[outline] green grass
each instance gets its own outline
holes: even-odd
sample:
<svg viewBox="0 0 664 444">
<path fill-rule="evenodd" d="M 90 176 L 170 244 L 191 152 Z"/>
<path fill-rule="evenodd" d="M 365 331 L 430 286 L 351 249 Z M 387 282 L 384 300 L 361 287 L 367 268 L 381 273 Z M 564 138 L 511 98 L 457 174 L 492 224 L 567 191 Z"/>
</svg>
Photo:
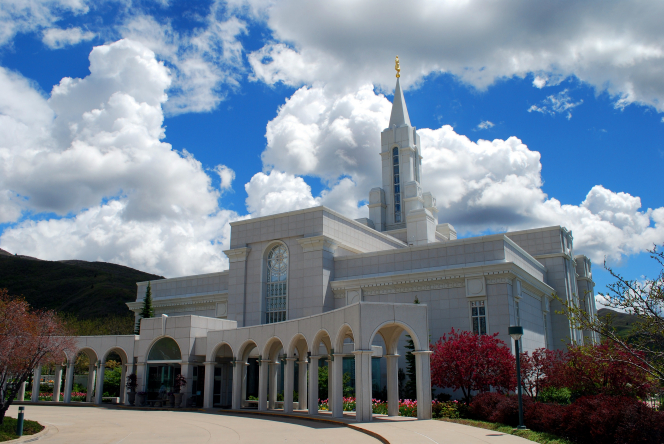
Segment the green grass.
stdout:
<svg viewBox="0 0 664 444">
<path fill-rule="evenodd" d="M 570 441 L 548 433 L 529 430 L 523 431 L 516 431 L 512 426 L 484 421 L 465 419 L 456 419 L 442 418 L 438 420 L 456 423 L 495 431 L 506 434 L 514 435 L 542 444 L 572 444 Z"/>
<path fill-rule="evenodd" d="M 18 438 L 18 435 L 16 435 L 16 426 L 17 420 L 14 418 L 5 415 L 3 423 L 0 427 L 0 442 L 12 440 Z M 35 421 L 25 420 L 24 422 L 23 435 L 33 435 L 40 432 L 44 429 L 44 426 Z"/>
</svg>

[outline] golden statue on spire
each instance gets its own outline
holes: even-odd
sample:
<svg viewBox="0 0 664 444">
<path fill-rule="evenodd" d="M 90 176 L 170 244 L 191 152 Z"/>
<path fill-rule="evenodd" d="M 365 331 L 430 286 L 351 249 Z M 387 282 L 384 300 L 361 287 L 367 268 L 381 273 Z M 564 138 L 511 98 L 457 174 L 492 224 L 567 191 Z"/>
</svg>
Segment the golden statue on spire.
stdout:
<svg viewBox="0 0 664 444">
<path fill-rule="evenodd" d="M 396 78 L 399 78 L 400 76 L 400 64 L 398 55 L 397 54 L 395 61 L 395 70 L 397 71 Z"/>
</svg>

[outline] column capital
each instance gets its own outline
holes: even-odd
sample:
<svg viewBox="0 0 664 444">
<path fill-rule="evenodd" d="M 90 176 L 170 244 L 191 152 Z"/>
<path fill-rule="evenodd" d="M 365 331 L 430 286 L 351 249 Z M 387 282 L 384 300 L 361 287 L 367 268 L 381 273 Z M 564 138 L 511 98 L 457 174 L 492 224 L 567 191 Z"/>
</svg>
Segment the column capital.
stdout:
<svg viewBox="0 0 664 444">
<path fill-rule="evenodd" d="M 308 362 L 306 359 L 304 360 L 296 361 L 300 364 L 307 364 Z"/>
<path fill-rule="evenodd" d="M 300 358 L 294 357 L 288 357 L 287 356 L 286 361 L 296 361 Z"/>
<path fill-rule="evenodd" d="M 216 361 L 206 361 L 202 363 L 207 366 L 211 365 L 215 365 L 216 363 Z"/>
<path fill-rule="evenodd" d="M 411 353 L 414 355 L 429 355 L 433 353 L 431 350 L 421 350 L 419 351 L 412 351 Z"/>
<path fill-rule="evenodd" d="M 313 359 L 318 360 L 321 358 L 328 356 L 326 355 L 313 355 L 309 356 L 309 359 Z"/>
<path fill-rule="evenodd" d="M 401 356 L 402 355 L 396 354 L 388 354 L 384 356 L 387 358 L 393 357 L 397 357 L 397 358 Z"/>
<path fill-rule="evenodd" d="M 252 250 L 248 247 L 239 247 L 241 248 L 230 249 L 222 252 L 229 258 L 229 262 L 232 263 L 243 261 L 245 261 L 249 252 Z"/>
</svg>

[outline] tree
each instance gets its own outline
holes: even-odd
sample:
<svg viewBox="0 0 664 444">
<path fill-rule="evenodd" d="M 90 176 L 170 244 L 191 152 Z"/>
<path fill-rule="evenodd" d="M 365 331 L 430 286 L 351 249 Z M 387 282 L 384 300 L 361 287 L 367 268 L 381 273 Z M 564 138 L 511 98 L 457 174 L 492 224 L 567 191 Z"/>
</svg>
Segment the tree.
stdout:
<svg viewBox="0 0 664 444">
<path fill-rule="evenodd" d="M 664 253 L 655 248 L 648 250 L 652 259 L 658 262 L 661 269 L 659 273 L 654 279 L 630 280 L 622 276 L 604 263 L 604 267 L 617 281 L 607 286 L 608 292 L 598 294 L 604 298 L 607 307 L 636 315 L 638 319 L 633 325 L 633 335 L 629 338 L 622 337 L 612 325 L 612 316 L 601 318 L 597 317 L 583 309 L 575 300 L 565 301 L 555 295 L 553 296 L 564 305 L 562 311 L 576 328 L 596 332 L 631 357 L 625 360 L 623 354 L 607 354 L 603 359 L 619 360 L 647 372 L 650 376 L 659 380 L 660 385 L 664 387 Z"/>
<path fill-rule="evenodd" d="M 520 363 L 522 379 L 522 387 L 526 395 L 536 400 L 542 389 L 551 386 L 561 387 L 565 385 L 560 383 L 564 380 L 565 370 L 567 360 L 563 352 L 559 350 L 551 350 L 544 348 L 534 350 L 531 356 L 528 352 L 522 353 L 520 357 Z"/>
<path fill-rule="evenodd" d="M 404 385 L 404 398 L 413 400 L 417 398 L 416 387 L 416 371 L 415 356 L 411 353 L 415 349 L 413 340 L 410 335 L 406 335 L 406 341 L 405 348 L 407 351 L 405 355 L 406 365 L 406 371 L 407 379 Z"/>
<path fill-rule="evenodd" d="M 23 383 L 28 380 L 34 368 L 54 360 L 64 361 L 67 356 L 72 356 L 76 346 L 76 341 L 74 337 L 68 336 L 69 331 L 64 323 L 59 319 L 54 311 L 31 310 L 29 304 L 23 299 L 10 297 L 6 289 L 0 289 L 0 426 L 3 422 L 6 412 L 12 403 Z"/>
<path fill-rule="evenodd" d="M 431 359 L 431 375 L 433 384 L 441 388 L 449 388 L 462 391 L 465 402 L 469 403 L 473 392 L 486 392 L 492 388 L 502 391 L 512 390 L 516 385 L 515 358 L 504 342 L 496 338 L 498 333 L 491 335 L 479 335 L 468 331 L 456 332 L 453 327 L 451 332 L 438 340 L 432 347 L 433 351 Z"/>
<path fill-rule="evenodd" d="M 143 302 L 143 306 L 140 313 L 139 312 L 139 317 L 138 322 L 136 326 L 135 334 L 140 334 L 140 327 L 141 319 L 154 317 L 154 310 L 152 305 L 151 285 L 149 281 L 148 284 Z"/>
</svg>

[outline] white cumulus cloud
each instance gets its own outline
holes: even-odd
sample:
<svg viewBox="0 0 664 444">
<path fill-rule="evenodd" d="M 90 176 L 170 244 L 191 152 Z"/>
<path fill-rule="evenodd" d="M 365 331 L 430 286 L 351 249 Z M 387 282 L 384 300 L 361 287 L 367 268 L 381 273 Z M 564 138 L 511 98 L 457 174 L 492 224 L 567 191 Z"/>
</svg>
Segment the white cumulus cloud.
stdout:
<svg viewBox="0 0 664 444">
<path fill-rule="evenodd" d="M 93 39 L 96 35 L 95 33 L 88 31 L 84 31 L 78 27 L 73 27 L 65 29 L 55 28 L 51 28 L 44 30 L 42 39 L 43 43 L 52 49 L 60 49 L 70 45 L 75 45 L 83 41 L 87 41 Z"/>
<path fill-rule="evenodd" d="M 218 200 L 222 190 L 213 187 L 211 178 L 192 154 L 184 150 L 178 152 L 164 142 L 163 107 L 172 78 L 170 70 L 155 58 L 155 53 L 137 41 L 123 40 L 95 48 L 90 53 L 90 75 L 82 79 L 64 78 L 53 89 L 49 98 L 43 98 L 26 78 L 0 67 L 0 90 L 8 92 L 0 97 L 0 220 L 12 223 L 23 214 L 51 212 L 61 216 L 45 220 L 24 222 L 6 229 L 0 237 L 0 245 L 10 251 L 48 259 L 80 259 L 113 261 L 160 274 L 174 275 L 223 269 L 227 261 L 221 250 L 228 245 L 228 221 L 239 218 L 236 213 L 219 209 Z M 221 189 L 230 189 L 235 172 L 220 164 L 213 169 L 220 178 Z"/>
</svg>

